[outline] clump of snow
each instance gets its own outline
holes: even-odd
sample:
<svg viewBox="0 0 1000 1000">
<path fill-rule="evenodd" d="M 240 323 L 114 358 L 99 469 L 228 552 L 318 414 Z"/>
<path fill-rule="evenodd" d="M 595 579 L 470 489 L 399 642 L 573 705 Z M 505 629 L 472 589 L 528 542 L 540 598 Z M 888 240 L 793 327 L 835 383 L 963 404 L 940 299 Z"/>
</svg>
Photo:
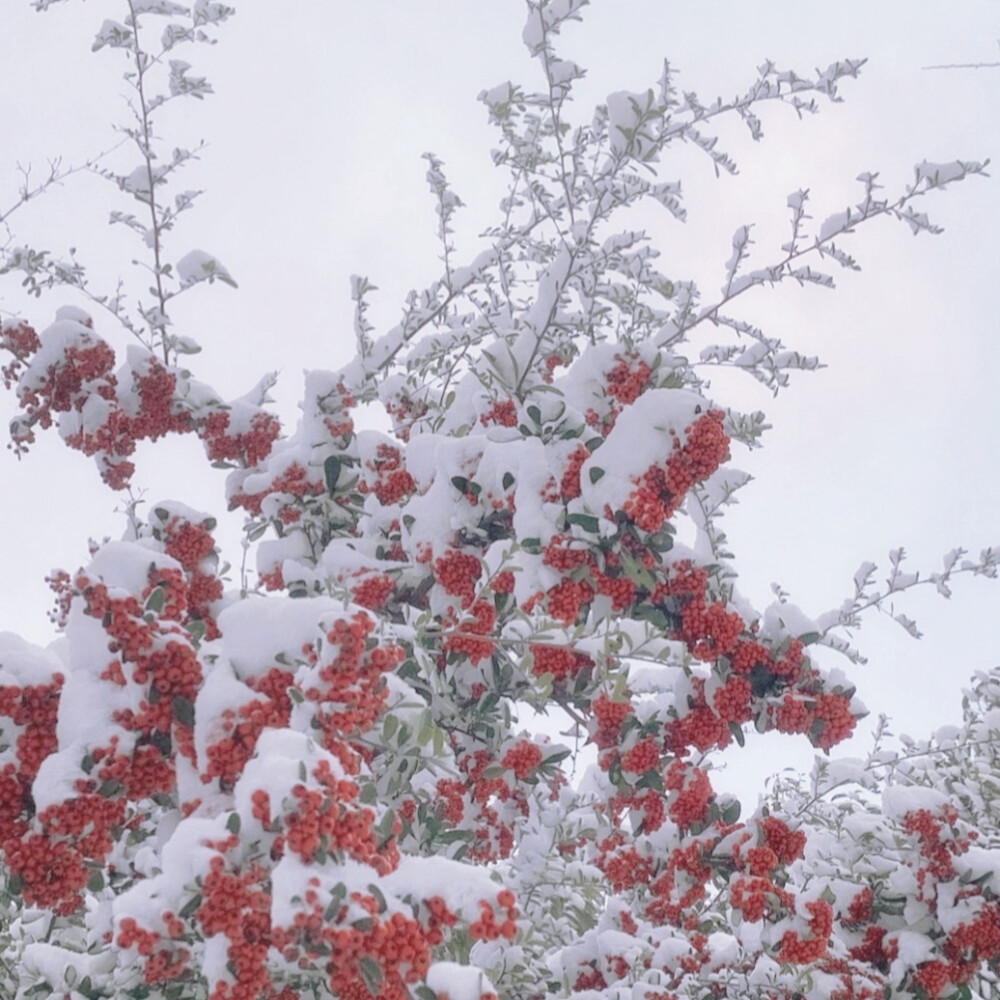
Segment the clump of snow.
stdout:
<svg viewBox="0 0 1000 1000">
<path fill-rule="evenodd" d="M 225 660 L 217 660 L 206 669 L 204 682 L 198 693 L 195 706 L 194 745 L 200 765 L 205 770 L 208 762 L 207 747 L 229 734 L 233 724 L 226 721 L 227 716 L 234 714 L 238 716 L 241 707 L 258 699 L 259 695 L 237 678 L 231 664 Z"/>
<path fill-rule="evenodd" d="M 172 569 L 182 571 L 181 563 L 155 548 L 156 543 L 149 539 L 134 541 L 114 541 L 106 543 L 96 552 L 87 569 L 88 576 L 99 578 L 109 589 L 118 589 L 137 596 L 147 587 L 151 570 Z"/>
<path fill-rule="evenodd" d="M 201 250 L 192 250 L 179 260 L 176 265 L 176 270 L 182 289 L 202 281 L 212 282 L 217 279 L 231 285 L 236 285 L 229 272 L 215 256 Z"/>
<path fill-rule="evenodd" d="M 934 942 L 926 934 L 908 930 L 902 930 L 889 934 L 887 938 L 887 944 L 893 941 L 898 949 L 898 958 L 892 962 L 891 973 L 894 979 L 900 976 L 907 969 L 916 968 L 920 963 L 931 960 L 936 957 Z"/>
<path fill-rule="evenodd" d="M 58 656 L 50 650 L 30 643 L 14 633 L 8 632 L 0 632 L 0 685 L 21 686 L 51 684 L 54 674 L 62 672 L 63 666 Z"/>
<path fill-rule="evenodd" d="M 222 647 L 238 678 L 245 680 L 263 675 L 276 665 L 292 663 L 300 659 L 303 645 L 314 643 L 324 632 L 321 622 L 345 616 L 345 604 L 329 597 L 301 600 L 284 597 L 263 597 L 251 596 L 228 607 L 219 614 L 218 624 L 223 636 Z"/>
<path fill-rule="evenodd" d="M 600 515 L 608 505 L 613 509 L 621 509 L 634 487 L 634 480 L 652 466 L 663 463 L 672 452 L 674 436 L 682 437 L 686 428 L 702 413 L 710 409 L 705 399 L 696 393 L 677 389 L 651 389 L 644 393 L 618 416 L 616 423 L 604 442 L 581 467 L 582 498 L 590 510 Z"/>
<path fill-rule="evenodd" d="M 426 978 L 426 985 L 440 995 L 446 995 L 452 1000 L 480 1000 L 481 994 L 494 992 L 494 987 L 482 969 L 475 966 L 465 966 L 452 962 L 441 961 L 433 963 L 428 970 Z"/>
<path fill-rule="evenodd" d="M 815 620 L 804 614 L 796 605 L 785 602 L 774 602 L 765 610 L 761 624 L 760 635 L 772 640 L 787 636 L 798 638 L 809 635 L 816 635 L 820 633 L 820 627 Z"/>
<path fill-rule="evenodd" d="M 608 96 L 606 103 L 608 111 L 608 132 L 612 152 L 618 156 L 631 155 L 639 159 L 645 159 L 652 146 L 648 136 L 642 134 L 640 126 L 644 118 L 649 112 L 653 104 L 654 97 L 652 89 L 642 94 L 625 91 L 614 92 Z"/>
<path fill-rule="evenodd" d="M 452 911 L 472 921 L 479 918 L 482 900 L 492 905 L 501 887 L 491 878 L 488 870 L 438 856 L 404 856 L 395 871 L 384 878 L 382 884 L 396 896 L 410 895 L 418 900 L 440 896 Z"/>
<path fill-rule="evenodd" d="M 923 785 L 890 785 L 883 791 L 882 798 L 883 811 L 886 816 L 897 821 L 903 819 L 908 813 L 919 810 L 938 811 L 952 800 L 943 792 Z"/>
</svg>

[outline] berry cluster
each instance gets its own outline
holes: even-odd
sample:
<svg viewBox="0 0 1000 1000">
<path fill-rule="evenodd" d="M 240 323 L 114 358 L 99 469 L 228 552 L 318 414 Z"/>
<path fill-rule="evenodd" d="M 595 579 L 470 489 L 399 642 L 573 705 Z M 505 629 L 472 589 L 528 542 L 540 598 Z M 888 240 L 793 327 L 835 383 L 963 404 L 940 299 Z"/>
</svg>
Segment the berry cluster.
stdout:
<svg viewBox="0 0 1000 1000">
<path fill-rule="evenodd" d="M 429 412 L 428 404 L 422 399 L 415 398 L 403 390 L 399 390 L 392 398 L 383 400 L 386 412 L 392 421 L 394 434 L 402 443 L 409 442 L 412 428 Z"/>
<path fill-rule="evenodd" d="M 8 388 L 17 377 L 17 396 L 23 412 L 12 422 L 12 446 L 21 453 L 35 440 L 35 427 L 49 428 L 57 418 L 61 435 L 69 446 L 97 459 L 103 480 L 114 489 L 127 488 L 135 467 L 129 459 L 140 440 L 156 440 L 169 433 L 198 433 L 211 460 L 236 460 L 251 466 L 266 458 L 281 430 L 275 417 L 257 410 L 246 421 L 246 428 L 236 433 L 230 428 L 231 414 L 219 404 L 204 413 L 194 411 L 181 388 L 186 376 L 147 353 L 131 355 L 122 370 L 114 372 L 116 357 L 111 347 L 94 333 L 91 319 L 73 310 L 72 318 L 60 311 L 56 323 L 39 337 L 27 324 L 5 325 L 0 336 L 0 348 L 11 352 L 15 359 L 1 370 Z"/>
<path fill-rule="evenodd" d="M 469 934 L 475 940 L 489 941 L 501 938 L 511 941 L 516 937 L 518 929 L 517 920 L 519 914 L 514 893 L 507 888 L 498 892 L 494 901 L 480 900 L 480 915 L 478 920 L 469 924 Z M 497 922 L 497 910 L 504 915 L 503 921 Z"/>
<path fill-rule="evenodd" d="M 455 922 L 454 916 L 436 896 L 427 901 L 428 912 L 427 925 L 400 912 L 387 913 L 384 902 L 371 894 L 355 891 L 338 907 L 334 902 L 324 907 L 321 879 L 314 876 L 292 924 L 273 927 L 270 941 L 288 963 L 294 963 L 301 975 L 309 970 L 323 973 L 332 996 L 376 1000 L 408 1000 L 412 995 L 409 987 L 423 980 L 430 965 L 432 944 L 441 938 L 440 926 Z"/>
<path fill-rule="evenodd" d="M 12 355 L 12 360 L 0 369 L 0 376 L 3 380 L 5 389 L 11 389 L 19 379 L 22 372 L 27 366 L 28 362 L 41 349 L 41 342 L 35 330 L 28 324 L 22 321 L 7 320 L 0 324 L 0 350 L 4 350 Z"/>
<path fill-rule="evenodd" d="M 392 596 L 396 586 L 395 580 L 389 575 L 382 573 L 367 573 L 351 589 L 352 599 L 354 603 L 373 611 L 383 608 Z"/>
<path fill-rule="evenodd" d="M 414 492 L 416 484 L 412 476 L 405 468 L 400 450 L 388 444 L 378 444 L 375 459 L 365 462 L 365 467 L 371 475 L 362 482 L 359 487 L 362 493 L 373 492 L 381 505 L 396 504 Z"/>
<path fill-rule="evenodd" d="M 495 402 L 490 409 L 479 418 L 483 426 L 496 425 L 509 428 L 518 426 L 518 417 L 516 404 L 512 398 Z"/>
<path fill-rule="evenodd" d="M 621 833 L 614 833 L 596 845 L 598 853 L 594 863 L 604 874 L 611 888 L 619 892 L 650 881 L 655 869 L 653 858 L 640 853 L 637 847 L 626 842 L 625 836 Z"/>
<path fill-rule="evenodd" d="M 339 618 L 326 634 L 326 641 L 316 649 L 316 671 L 309 685 L 303 688 L 304 697 L 316 707 L 312 725 L 322 734 L 324 745 L 332 752 L 343 754 L 345 745 L 370 729 L 384 709 L 387 693 L 383 675 L 396 667 L 405 655 L 400 647 L 392 645 L 378 645 L 373 636 L 375 622 L 367 613 L 359 612 L 349 618 Z M 354 748 L 363 753 L 369 752 L 359 745 Z"/>
<path fill-rule="evenodd" d="M 308 863 L 321 860 L 331 854 L 338 858 L 348 857 L 366 863 L 382 874 L 392 870 L 398 857 L 393 839 L 381 844 L 374 830 L 375 815 L 371 809 L 356 804 L 359 790 L 355 782 L 334 777 L 324 760 L 312 773 L 317 785 L 311 788 L 301 783 L 292 787 L 286 811 L 276 820 L 283 833 L 283 846 Z"/>
<path fill-rule="evenodd" d="M 22 881 L 25 898 L 67 914 L 82 903 L 81 891 L 87 880 L 87 864 L 102 864 L 120 839 L 128 833 L 127 805 L 172 792 L 175 784 L 175 752 L 193 757 L 193 705 L 202 682 L 201 667 L 186 628 L 194 619 L 187 572 L 152 563 L 146 588 L 136 597 L 80 572 L 63 587 L 64 604 L 78 604 L 84 619 L 95 621 L 106 636 L 109 658 L 99 678 L 108 685 L 112 719 L 119 729 L 106 743 L 81 747 L 80 771 L 70 795 L 35 814 L 29 787 L 43 761 L 57 749 L 56 725 L 62 676 L 56 674 L 51 685 L 0 689 L 0 712 L 24 730 L 17 738 L 18 766 L 5 768 L 2 848 L 7 864 Z M 200 567 L 214 546 L 209 535 L 179 531 L 180 521 L 169 524 L 163 547 L 175 538 L 182 564 L 195 559 Z M 199 609 L 207 616 L 207 603 Z"/>
<path fill-rule="evenodd" d="M 532 672 L 537 676 L 551 675 L 555 682 L 571 680 L 583 671 L 594 667 L 594 662 L 587 654 L 580 652 L 570 646 L 531 644 L 530 649 L 532 660 Z"/>
<path fill-rule="evenodd" d="M 578 498 L 582 493 L 580 474 L 582 466 L 591 456 L 590 450 L 584 445 L 578 445 L 568 456 L 559 485 L 559 492 L 561 500 L 565 502 Z"/>
<path fill-rule="evenodd" d="M 204 444 L 208 458 L 215 462 L 235 462 L 244 467 L 250 468 L 258 465 L 267 458 L 280 434 L 280 423 L 273 415 L 260 411 L 254 412 L 244 430 L 234 431 L 231 413 L 226 410 L 218 410 L 209 414 L 198 422 L 198 432 Z"/>
<path fill-rule="evenodd" d="M 626 406 L 634 402 L 649 384 L 652 372 L 650 366 L 643 361 L 632 357 L 627 358 L 616 356 L 617 363 L 607 374 L 606 394 L 621 405 Z"/>
<path fill-rule="evenodd" d="M 219 633 L 212 607 L 223 595 L 223 583 L 216 574 L 219 562 L 217 547 L 211 533 L 215 526 L 214 519 L 206 518 L 197 523 L 180 516 L 172 516 L 161 528 L 154 526 L 152 530 L 153 537 L 162 543 L 165 552 L 180 563 L 184 572 L 184 588 L 186 592 L 186 612 L 177 619 L 188 628 L 195 621 L 203 622 L 207 639 L 219 638 Z"/>
<path fill-rule="evenodd" d="M 489 638 L 493 633 L 498 619 L 493 602 L 477 598 L 469 607 L 466 614 L 449 629 L 443 648 L 446 653 L 456 654 L 467 659 L 472 665 L 491 658 L 495 649 L 495 643 Z"/>
<path fill-rule="evenodd" d="M 469 607 L 475 598 L 477 591 L 477 584 L 482 574 L 483 568 L 481 562 L 476 556 L 456 550 L 450 550 L 434 561 L 433 570 L 435 580 L 447 594 L 458 597 L 463 608 Z"/>
<path fill-rule="evenodd" d="M 713 474 L 719 466 L 729 458 L 729 439 L 723 428 L 724 412 L 712 409 L 701 416 L 684 431 L 684 444 L 675 433 L 673 437 L 674 449 L 664 465 L 653 465 L 635 481 L 635 488 L 626 500 L 623 507 L 624 513 L 642 530 L 649 533 L 658 532 L 677 509 L 690 489 Z"/>
<path fill-rule="evenodd" d="M 213 723 L 213 733 L 220 736 L 206 747 L 206 760 L 201 776 L 203 782 L 208 783 L 215 778 L 219 778 L 220 788 L 231 790 L 255 751 L 257 742 L 264 729 L 270 727 L 279 728 L 288 725 L 291 707 L 290 700 L 285 694 L 284 704 L 270 698 L 254 700 L 244 704 L 238 710 L 226 709 Z"/>
<path fill-rule="evenodd" d="M 306 468 L 297 462 L 292 462 L 284 471 L 274 477 L 266 488 L 250 494 L 238 489 L 229 496 L 229 504 L 231 508 L 244 508 L 251 516 L 260 516 L 263 503 L 270 498 L 276 498 L 276 504 L 282 510 L 290 506 L 301 506 L 305 499 L 321 495 L 326 489 L 324 482 L 308 472 Z"/>
<path fill-rule="evenodd" d="M 521 740 L 506 752 L 501 762 L 504 767 L 512 770 L 519 780 L 524 780 L 530 777 L 543 759 L 543 752 L 537 744 L 528 740 Z"/>
</svg>

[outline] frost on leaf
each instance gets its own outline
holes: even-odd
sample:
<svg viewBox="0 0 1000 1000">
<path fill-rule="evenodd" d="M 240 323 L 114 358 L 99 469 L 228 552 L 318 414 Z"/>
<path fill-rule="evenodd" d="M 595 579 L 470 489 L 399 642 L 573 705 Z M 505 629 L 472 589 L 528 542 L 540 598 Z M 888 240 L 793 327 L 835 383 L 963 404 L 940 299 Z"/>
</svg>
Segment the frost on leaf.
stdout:
<svg viewBox="0 0 1000 1000">
<path fill-rule="evenodd" d="M 227 270 L 216 257 L 204 251 L 194 250 L 188 253 L 177 262 L 176 267 L 177 274 L 182 288 L 186 288 L 202 281 L 212 282 L 219 280 L 233 287 L 238 287 Z"/>
<path fill-rule="evenodd" d="M 110 19 L 106 19 L 94 40 L 91 51 L 97 51 L 106 46 L 114 48 L 127 47 L 131 46 L 133 37 L 133 30 L 125 25 Z"/>
<path fill-rule="evenodd" d="M 134 15 L 147 14 L 154 14 L 168 16 L 188 14 L 189 10 L 186 6 L 173 0 L 133 0 L 132 11 Z"/>
</svg>

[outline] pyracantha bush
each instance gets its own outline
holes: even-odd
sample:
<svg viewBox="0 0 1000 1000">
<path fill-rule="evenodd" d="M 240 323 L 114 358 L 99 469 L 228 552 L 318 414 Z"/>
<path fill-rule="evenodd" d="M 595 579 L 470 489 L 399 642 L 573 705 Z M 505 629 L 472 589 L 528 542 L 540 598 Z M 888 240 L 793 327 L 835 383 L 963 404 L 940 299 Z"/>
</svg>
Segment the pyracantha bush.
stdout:
<svg viewBox="0 0 1000 1000">
<path fill-rule="evenodd" d="M 680 996 L 936 997 L 988 987 L 1000 965 L 998 858 L 983 824 L 994 767 L 981 763 L 996 724 L 995 678 L 979 681 L 985 708 L 948 740 L 845 770 L 821 762 L 811 785 L 784 785 L 750 818 L 711 785 L 711 755 L 758 732 L 785 732 L 827 752 L 851 734 L 865 710 L 845 675 L 820 661 L 821 646 L 851 652 L 836 630 L 918 579 L 899 572 L 900 551 L 884 593 L 863 566 L 852 601 L 814 622 L 783 600 L 759 613 L 740 594 L 716 519 L 746 476 L 729 466 L 735 446 L 756 444 L 765 420 L 707 396 L 706 367 L 732 365 L 775 390 L 815 363 L 728 314 L 731 301 L 764 282 L 833 283 L 811 260 L 855 266 L 840 244 L 861 224 L 884 215 L 933 231 L 914 203 L 930 190 L 982 171 L 979 163 L 923 164 L 898 199 L 881 198 L 867 174 L 860 203 L 811 230 L 803 192 L 791 196 L 792 234 L 771 267 L 744 273 L 748 230 L 737 231 L 720 299 L 702 306 L 693 283 L 662 274 L 643 232 L 615 228 L 620 212 L 651 200 L 681 219 L 680 185 L 655 173 L 676 142 L 695 143 L 719 170 L 734 169 L 710 133 L 714 119 L 738 115 L 758 138 L 760 104 L 813 113 L 862 63 L 842 60 L 808 78 L 765 65 L 744 96 L 706 106 L 679 90 L 669 69 L 646 93 L 612 93 L 585 123 L 570 124 L 569 97 L 583 70 L 555 53 L 554 41 L 585 0 L 529 1 L 524 40 L 545 78 L 539 93 L 506 82 L 480 95 L 500 138 L 493 160 L 512 177 L 489 247 L 466 266 L 455 266 L 450 223 L 460 204 L 435 156 L 427 157 L 444 249 L 445 275 L 407 300 L 400 325 L 379 337 L 366 318 L 371 284 L 354 278 L 356 357 L 339 371 L 307 374 L 300 426 L 289 434 L 266 408 L 267 377 L 246 398 L 226 403 L 179 362 L 198 348 L 171 329 L 170 300 L 202 281 L 233 281 L 218 259 L 197 250 L 168 265 L 162 239 L 191 201 L 163 196 L 190 153 L 161 151 L 152 122 L 164 101 L 207 95 L 212 88 L 168 52 L 203 41 L 233 12 L 222 3 L 127 2 L 122 22 L 105 21 L 94 47 L 118 49 L 130 60 L 137 118 L 125 131 L 139 154 L 133 171 L 102 170 L 149 218 L 116 211 L 111 220 L 136 230 L 152 253 L 153 301 L 130 314 L 122 296 L 99 296 L 82 270 L 25 247 L 4 250 L 2 271 L 21 273 L 30 292 L 70 286 L 138 339 L 123 354 L 80 305 L 64 305 L 40 334 L 26 319 L 3 322 L 4 379 L 21 406 L 11 432 L 17 453 L 53 424 L 67 445 L 95 458 L 101 478 L 116 491 L 132 483 L 136 442 L 193 432 L 212 462 L 230 467 L 225 497 L 256 545 L 257 587 L 226 591 L 212 516 L 170 500 L 131 514 L 125 539 L 97 546 L 87 567 L 51 576 L 62 643 L 46 651 L 5 635 L 0 646 L 0 849 L 8 891 L 4 937 L 8 995 L 233 1000 L 604 997 L 664 1000 Z M 595 763 L 571 782 L 566 748 L 530 722 L 538 711 L 567 718 Z M 945 593 L 955 572 L 996 575 L 995 552 L 971 562 L 955 551 L 929 580 Z M 388 431 L 361 425 L 361 407 L 382 407 Z M 729 343 L 698 342 L 706 328 L 732 335 Z M 846 799 L 830 793 L 849 779 L 859 784 Z"/>
</svg>

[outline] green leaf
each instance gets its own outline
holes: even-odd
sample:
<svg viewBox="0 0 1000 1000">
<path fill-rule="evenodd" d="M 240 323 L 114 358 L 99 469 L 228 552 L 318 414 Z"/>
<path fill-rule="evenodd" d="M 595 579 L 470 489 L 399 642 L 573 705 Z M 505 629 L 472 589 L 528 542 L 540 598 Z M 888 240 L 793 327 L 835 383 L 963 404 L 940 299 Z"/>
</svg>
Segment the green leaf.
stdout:
<svg viewBox="0 0 1000 1000">
<path fill-rule="evenodd" d="M 241 827 L 241 818 L 238 812 L 233 812 L 228 816 L 226 823 L 226 828 L 233 834 L 239 834 Z"/>
<path fill-rule="evenodd" d="M 748 676 L 754 696 L 763 697 L 774 692 L 781 683 L 780 679 L 775 676 L 764 664 L 758 663 L 751 668 Z"/>
<path fill-rule="evenodd" d="M 725 804 L 721 811 L 721 817 L 724 823 L 731 824 L 736 823 L 740 816 L 741 810 L 741 804 L 739 799 L 735 798 Z"/>
<path fill-rule="evenodd" d="M 654 770 L 650 770 L 643 773 L 643 774 L 636 783 L 636 788 L 651 789 L 657 791 L 663 791 L 664 789 L 662 778 L 658 771 Z"/>
<path fill-rule="evenodd" d="M 597 517 L 593 515 L 578 513 L 571 513 L 566 516 L 566 520 L 568 524 L 574 524 L 580 526 L 584 530 L 590 533 L 596 534 L 599 530 L 599 521 Z"/>
<path fill-rule="evenodd" d="M 189 727 L 193 727 L 195 720 L 195 711 L 193 703 L 185 697 L 177 695 L 173 697 L 172 704 L 174 717 L 183 725 Z"/>
<path fill-rule="evenodd" d="M 87 883 L 87 889 L 91 892 L 100 892 L 105 886 L 105 881 L 102 871 L 96 870 L 90 873 Z"/>
<path fill-rule="evenodd" d="M 384 913 L 387 909 L 387 902 L 384 895 L 378 886 L 374 883 L 368 885 L 368 891 L 375 899 L 378 905 L 378 913 Z"/>
<path fill-rule="evenodd" d="M 640 587 L 651 593 L 657 588 L 657 581 L 649 570 L 637 559 L 623 552 L 621 562 L 623 573 Z"/>
<path fill-rule="evenodd" d="M 186 919 L 192 917 L 200 907 L 202 903 L 202 898 L 201 894 L 195 894 L 181 909 L 178 914 L 179 918 Z"/>
<path fill-rule="evenodd" d="M 588 473 L 591 484 L 594 484 L 602 478 L 605 474 L 605 470 L 597 467 L 591 467 Z"/>
<path fill-rule="evenodd" d="M 448 844 L 458 842 L 471 842 L 474 838 L 474 831 L 463 829 L 453 829 L 440 832 L 434 839 L 438 842 L 444 844 Z"/>
<path fill-rule="evenodd" d="M 421 723 L 417 735 L 417 742 L 421 747 L 425 747 L 431 742 L 435 728 L 431 711 L 427 710 L 422 715 Z"/>
<path fill-rule="evenodd" d="M 662 530 L 653 534 L 649 535 L 647 540 L 650 547 L 655 551 L 661 553 L 666 552 L 671 550 L 673 546 L 673 539 L 671 533 L 664 530 Z"/>
<path fill-rule="evenodd" d="M 380 842 L 385 843 L 391 838 L 395 825 L 395 812 L 391 809 L 386 811 L 382 818 L 376 826 L 375 831 L 379 838 Z"/>
<path fill-rule="evenodd" d="M 379 994 L 384 975 L 381 965 L 373 958 L 369 955 L 363 955 L 358 964 L 360 973 L 370 994 L 374 997 Z"/>
<path fill-rule="evenodd" d="M 514 485 L 515 479 L 512 473 L 508 472 L 503 473 L 502 482 L 502 487 L 505 491 L 510 489 Z"/>
<path fill-rule="evenodd" d="M 815 631 L 801 634 L 798 638 L 801 643 L 806 646 L 816 643 L 821 638 L 822 633 Z"/>
<path fill-rule="evenodd" d="M 623 775 L 620 758 L 616 756 L 608 772 L 608 777 L 612 784 L 619 786 L 622 781 Z"/>
<path fill-rule="evenodd" d="M 346 886 L 342 883 L 337 883 L 331 891 L 331 898 L 324 913 L 324 918 L 328 921 L 332 921 L 336 918 L 343 901 L 346 896 Z"/>
<path fill-rule="evenodd" d="M 324 463 L 324 476 L 327 489 L 329 494 L 333 496 L 341 471 L 341 462 L 339 458 L 335 456 L 328 456 Z"/>
<path fill-rule="evenodd" d="M 661 630 L 667 631 L 673 626 L 666 612 L 659 608 L 646 604 L 639 604 L 634 607 L 632 614 L 636 619 L 647 621 L 655 627 Z"/>
<path fill-rule="evenodd" d="M 732 735 L 740 747 L 745 747 L 745 734 L 742 725 L 733 721 L 729 721 L 729 728 Z"/>
<path fill-rule="evenodd" d="M 162 507 L 157 507 L 152 511 L 158 519 L 164 522 L 167 522 L 171 516 L 169 511 Z"/>
<path fill-rule="evenodd" d="M 268 522 L 261 522 L 249 528 L 247 535 L 249 541 L 254 542 L 263 536 L 267 531 L 269 526 Z"/>
<path fill-rule="evenodd" d="M 451 477 L 451 482 L 459 492 L 465 495 L 471 493 L 478 498 L 481 491 L 481 486 L 474 482 L 470 482 L 466 477 L 458 476 Z"/>
<path fill-rule="evenodd" d="M 191 619 L 185 627 L 192 640 L 197 646 L 205 635 L 206 629 L 205 622 L 200 619 Z"/>
<path fill-rule="evenodd" d="M 157 586 L 152 590 L 147 599 L 144 606 L 145 610 L 151 611 L 156 614 L 160 613 L 165 605 L 166 599 L 166 594 L 163 586 Z"/>
<path fill-rule="evenodd" d="M 541 426 L 542 422 L 541 411 L 537 405 L 532 404 L 526 407 L 526 413 L 536 425 Z"/>
</svg>

